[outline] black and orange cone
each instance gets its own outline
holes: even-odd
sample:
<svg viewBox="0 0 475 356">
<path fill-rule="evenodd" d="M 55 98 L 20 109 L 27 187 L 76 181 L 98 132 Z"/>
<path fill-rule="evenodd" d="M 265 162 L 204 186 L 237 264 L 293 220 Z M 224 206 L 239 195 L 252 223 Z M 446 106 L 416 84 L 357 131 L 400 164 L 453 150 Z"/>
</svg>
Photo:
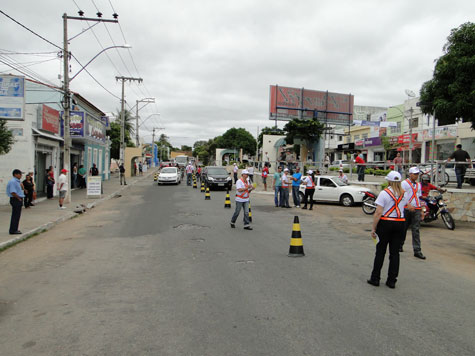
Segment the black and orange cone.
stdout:
<svg viewBox="0 0 475 356">
<path fill-rule="evenodd" d="M 204 182 L 201 182 L 201 191 L 202 193 L 205 192 L 205 187 Z"/>
<path fill-rule="evenodd" d="M 298 216 L 295 216 L 293 225 L 291 238 L 289 251 L 288 256 L 291 257 L 301 257 L 305 256 L 303 248 L 303 244 L 302 240 L 300 227 L 299 220 Z"/>
<path fill-rule="evenodd" d="M 224 208 L 231 208 L 231 204 L 229 191 L 227 191 L 226 195 Z"/>
<path fill-rule="evenodd" d="M 252 218 L 251 205 L 249 201 L 249 212 L 248 217 L 249 215 L 249 221 L 252 222 Z"/>
<path fill-rule="evenodd" d="M 211 200 L 210 191 L 209 192 L 209 187 L 207 187 L 206 190 L 205 196 L 205 200 Z"/>
</svg>

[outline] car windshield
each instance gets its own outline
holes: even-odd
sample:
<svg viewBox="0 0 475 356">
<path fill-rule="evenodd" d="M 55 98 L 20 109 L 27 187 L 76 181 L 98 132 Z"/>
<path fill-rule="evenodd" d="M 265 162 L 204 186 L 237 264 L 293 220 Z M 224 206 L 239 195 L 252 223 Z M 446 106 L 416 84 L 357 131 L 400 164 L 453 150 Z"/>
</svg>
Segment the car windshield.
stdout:
<svg viewBox="0 0 475 356">
<path fill-rule="evenodd" d="M 339 186 L 345 186 L 350 185 L 344 182 L 339 178 L 337 177 L 338 178 L 333 178 L 333 181 Z"/>
<path fill-rule="evenodd" d="M 162 173 L 176 173 L 176 168 L 169 167 L 167 168 L 163 168 L 161 172 Z"/>
<path fill-rule="evenodd" d="M 228 175 L 228 171 L 227 173 L 226 169 L 217 167 L 212 167 L 214 168 L 208 168 L 208 174 L 211 175 Z"/>
</svg>

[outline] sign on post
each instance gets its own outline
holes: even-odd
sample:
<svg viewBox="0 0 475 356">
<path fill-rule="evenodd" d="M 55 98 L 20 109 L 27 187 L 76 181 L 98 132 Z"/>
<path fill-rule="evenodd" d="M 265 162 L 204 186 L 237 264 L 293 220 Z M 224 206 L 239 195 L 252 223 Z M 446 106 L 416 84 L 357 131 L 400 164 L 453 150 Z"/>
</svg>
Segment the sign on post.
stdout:
<svg viewBox="0 0 475 356">
<path fill-rule="evenodd" d="M 102 178 L 99 176 L 89 176 L 87 179 L 87 194 L 88 198 L 91 197 L 101 197 L 101 190 Z"/>
</svg>

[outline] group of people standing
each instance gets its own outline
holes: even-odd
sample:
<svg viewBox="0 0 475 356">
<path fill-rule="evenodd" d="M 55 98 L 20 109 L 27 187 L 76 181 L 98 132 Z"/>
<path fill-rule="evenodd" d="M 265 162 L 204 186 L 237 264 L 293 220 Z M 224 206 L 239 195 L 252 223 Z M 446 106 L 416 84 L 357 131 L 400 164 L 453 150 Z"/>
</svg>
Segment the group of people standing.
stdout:
<svg viewBox="0 0 475 356">
<path fill-rule="evenodd" d="M 289 169 L 279 166 L 274 174 L 273 178 L 274 202 L 276 207 L 287 208 L 291 208 L 289 200 L 291 190 L 294 207 L 299 208 L 301 203 L 299 193 L 300 186 L 303 182 L 306 186 L 306 190 L 303 209 L 307 209 L 307 202 L 310 202 L 310 210 L 313 206 L 313 192 L 311 195 L 311 190 L 315 191 L 315 175 L 313 171 L 309 170 L 306 177 L 302 180 L 302 174 L 300 171 L 300 167 L 296 167 L 295 171 L 291 174 Z"/>
</svg>

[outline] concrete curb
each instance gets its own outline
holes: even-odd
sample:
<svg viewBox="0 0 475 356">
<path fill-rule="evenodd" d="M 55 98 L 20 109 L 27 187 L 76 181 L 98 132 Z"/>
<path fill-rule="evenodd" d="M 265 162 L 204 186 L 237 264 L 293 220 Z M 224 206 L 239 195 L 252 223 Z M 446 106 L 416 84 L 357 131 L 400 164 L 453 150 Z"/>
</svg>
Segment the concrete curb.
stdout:
<svg viewBox="0 0 475 356">
<path fill-rule="evenodd" d="M 0 252 L 5 250 L 8 248 L 26 240 L 34 236 L 47 231 L 53 227 L 61 223 L 69 220 L 75 217 L 80 215 L 80 213 L 75 213 L 71 212 L 66 215 L 55 220 L 42 225 L 7 241 L 0 243 Z M 145 175 L 140 179 L 136 180 L 132 183 L 125 186 L 103 198 L 91 203 L 87 204 L 87 209 L 95 208 L 94 207 L 119 195 L 123 191 L 128 188 L 134 186 L 138 182 L 147 178 L 156 172 L 151 172 Z"/>
</svg>

